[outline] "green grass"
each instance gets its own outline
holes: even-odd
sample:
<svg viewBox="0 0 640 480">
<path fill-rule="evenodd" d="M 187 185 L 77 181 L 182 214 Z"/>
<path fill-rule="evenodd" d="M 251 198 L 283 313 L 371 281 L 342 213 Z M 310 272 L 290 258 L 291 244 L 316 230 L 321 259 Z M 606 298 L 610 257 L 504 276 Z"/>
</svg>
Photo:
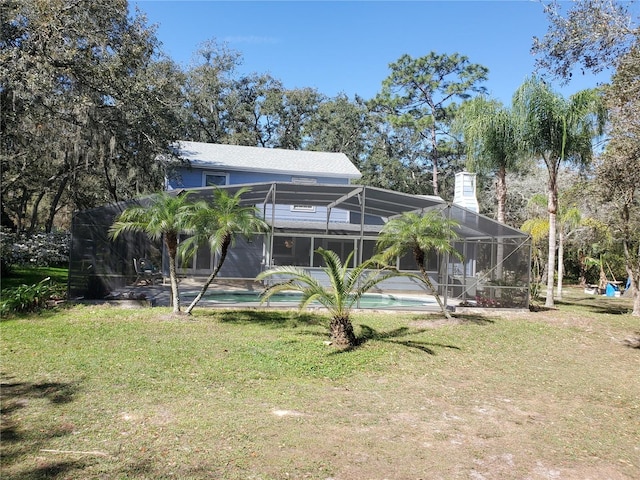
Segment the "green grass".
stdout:
<svg viewBox="0 0 640 480">
<path fill-rule="evenodd" d="M 628 300 L 583 297 L 577 291 L 556 310 L 507 316 L 461 317 L 458 323 L 442 322 L 441 316 L 363 313 L 353 316 L 361 345 L 344 352 L 327 345 L 327 317 L 274 311 L 199 309 L 194 319 L 176 319 L 164 308 L 127 310 L 100 306 L 81 306 L 1 322 L 2 386 L 2 479 L 87 478 L 149 479 L 269 479 L 550 478 L 639 478 L 638 441 L 640 437 L 640 350 L 627 347 L 623 339 L 640 329 L 638 319 L 627 314 Z"/>
<path fill-rule="evenodd" d="M 46 267 L 12 267 L 11 271 L 8 275 L 4 276 L 0 279 L 0 286 L 2 290 L 9 288 L 14 288 L 23 285 L 31 285 L 36 284 L 49 276 L 52 282 L 63 285 L 67 285 L 68 272 L 68 268 Z"/>
</svg>

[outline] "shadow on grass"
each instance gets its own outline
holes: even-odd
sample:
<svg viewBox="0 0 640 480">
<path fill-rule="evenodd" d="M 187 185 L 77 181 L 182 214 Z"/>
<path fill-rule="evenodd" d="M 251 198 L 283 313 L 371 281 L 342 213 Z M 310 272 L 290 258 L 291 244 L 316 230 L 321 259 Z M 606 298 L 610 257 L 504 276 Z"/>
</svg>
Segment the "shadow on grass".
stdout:
<svg viewBox="0 0 640 480">
<path fill-rule="evenodd" d="M 454 320 L 457 320 L 461 324 L 466 324 L 485 325 L 494 324 L 496 321 L 483 315 L 477 314 L 459 314 L 454 317 Z"/>
<path fill-rule="evenodd" d="M 62 404 L 67 403 L 73 400 L 73 396 L 77 390 L 77 385 L 73 383 L 49 382 L 36 383 L 22 382 L 10 382 L 11 378 L 3 375 L 3 380 L 0 384 L 0 396 L 3 402 L 2 413 L 5 414 L 5 406 L 7 399 L 26 398 L 47 398 L 51 403 L 58 404 Z"/>
<path fill-rule="evenodd" d="M 615 300 L 597 297 L 593 298 L 583 298 L 572 300 L 556 300 L 555 303 L 556 307 L 581 308 L 586 309 L 593 313 L 600 314 L 621 315 L 630 314 L 632 310 L 631 306 L 615 302 Z"/>
<path fill-rule="evenodd" d="M 22 471 L 14 475 L 8 474 L 2 477 L 5 480 L 47 480 L 59 478 L 67 478 L 67 474 L 72 471 L 80 470 L 87 467 L 87 463 L 80 461 L 70 461 L 48 462 L 40 460 L 41 464 L 32 469 Z"/>
<path fill-rule="evenodd" d="M 576 298 L 563 296 L 565 298 L 554 300 L 554 307 L 545 307 L 542 304 L 535 309 L 535 311 L 546 311 L 560 308 L 577 309 L 584 309 L 592 313 L 598 314 L 621 315 L 630 314 L 633 308 L 631 299 L 623 297 L 610 297 L 599 295 L 593 295 L 577 296 L 576 294 Z"/>
<path fill-rule="evenodd" d="M 46 429 L 41 425 L 28 425 L 20 422 L 20 418 L 16 418 L 21 410 L 32 407 L 43 409 L 48 407 L 34 406 L 33 400 L 46 399 L 53 405 L 60 405 L 72 402 L 78 388 L 77 384 L 60 382 L 45 382 L 37 383 L 17 381 L 12 377 L 2 373 L 0 385 L 1 417 L 0 437 L 2 441 L 0 450 L 4 468 L 27 457 L 31 457 L 37 454 L 43 445 L 51 439 L 71 434 L 74 426 L 66 425 L 49 425 Z M 73 469 L 83 468 L 84 464 L 77 462 L 59 462 L 45 462 L 32 469 L 14 474 L 7 473 L 1 478 L 12 479 L 35 479 L 56 478 Z"/>
<path fill-rule="evenodd" d="M 462 314 L 454 314 L 450 320 L 441 315 L 437 314 L 420 315 L 414 316 L 411 319 L 410 325 L 417 327 L 425 327 L 432 328 L 453 325 L 487 325 L 494 324 L 495 320 L 485 314 L 475 313 L 466 313 Z"/>
<path fill-rule="evenodd" d="M 458 346 L 430 342 L 407 340 L 400 340 L 401 337 L 420 334 L 427 330 L 421 329 L 416 330 L 408 327 L 401 327 L 385 332 L 378 331 L 368 325 L 360 324 L 361 332 L 357 339 L 357 346 L 336 351 L 335 353 L 339 353 L 356 349 L 362 346 L 372 340 L 396 344 L 421 351 L 430 355 L 436 355 L 436 351 L 432 347 L 460 350 Z"/>
<path fill-rule="evenodd" d="M 299 313 L 295 311 L 245 310 L 229 310 L 220 312 L 210 312 L 211 316 L 218 318 L 222 322 L 236 324 L 250 324 L 274 327 L 291 327 L 299 324 L 312 325 L 318 325 L 326 323 L 326 319 L 318 315 L 303 313 Z"/>
<path fill-rule="evenodd" d="M 37 311 L 27 312 L 14 312 L 0 316 L 0 322 L 6 322 L 23 319 L 34 319 L 45 320 L 50 318 L 57 314 L 62 309 L 67 309 L 71 308 L 71 304 L 67 303 L 62 303 L 52 307 L 48 307 L 41 309 Z"/>
</svg>

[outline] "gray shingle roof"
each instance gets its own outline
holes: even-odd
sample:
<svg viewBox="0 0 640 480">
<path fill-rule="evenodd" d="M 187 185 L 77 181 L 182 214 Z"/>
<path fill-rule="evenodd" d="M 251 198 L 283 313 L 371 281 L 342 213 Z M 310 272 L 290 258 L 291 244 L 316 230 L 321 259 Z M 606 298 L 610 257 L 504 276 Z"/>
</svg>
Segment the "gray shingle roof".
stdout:
<svg viewBox="0 0 640 480">
<path fill-rule="evenodd" d="M 179 141 L 178 146 L 178 152 L 180 156 L 189 160 L 193 166 L 200 166 L 210 168 L 232 169 L 240 171 L 258 171 L 270 173 L 283 173 L 295 175 L 335 177 L 354 179 L 359 179 L 362 175 L 345 154 L 324 152 L 278 149 L 218 144 L 184 141 Z"/>
</svg>

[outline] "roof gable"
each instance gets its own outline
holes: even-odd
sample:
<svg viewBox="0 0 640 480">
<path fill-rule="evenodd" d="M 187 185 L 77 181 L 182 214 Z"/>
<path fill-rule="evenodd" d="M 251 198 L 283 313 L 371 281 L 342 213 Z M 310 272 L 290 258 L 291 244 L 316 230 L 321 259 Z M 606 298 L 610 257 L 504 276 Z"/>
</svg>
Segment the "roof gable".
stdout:
<svg viewBox="0 0 640 480">
<path fill-rule="evenodd" d="M 189 160 L 192 166 L 213 169 L 289 174 L 296 175 L 334 177 L 353 179 L 359 179 L 362 175 L 345 154 L 341 153 L 278 149 L 184 141 L 180 141 L 176 152 L 183 158 Z"/>
</svg>

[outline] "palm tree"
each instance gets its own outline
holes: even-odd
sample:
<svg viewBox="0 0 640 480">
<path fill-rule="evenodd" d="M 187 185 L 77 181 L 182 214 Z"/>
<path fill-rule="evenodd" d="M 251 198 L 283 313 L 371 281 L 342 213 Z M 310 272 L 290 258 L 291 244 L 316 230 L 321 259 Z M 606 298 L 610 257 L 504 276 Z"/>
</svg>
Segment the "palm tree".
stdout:
<svg viewBox="0 0 640 480">
<path fill-rule="evenodd" d="M 178 247 L 178 234 L 187 227 L 193 209 L 193 203 L 189 197 L 191 192 L 184 191 L 174 196 L 166 191 L 151 196 L 145 205 L 137 205 L 126 208 L 116 219 L 109 231 L 110 238 L 115 239 L 122 233 L 129 232 L 143 232 L 152 240 L 158 240 L 163 239 L 168 253 L 170 278 L 172 297 L 173 313 L 181 313 L 176 266 L 176 259 Z"/>
<path fill-rule="evenodd" d="M 546 270 L 543 266 L 544 253 L 541 245 L 548 234 L 548 219 L 538 216 L 536 216 L 525 221 L 521 227 L 522 231 L 529 234 L 531 238 L 532 266 L 532 271 L 533 281 L 531 284 L 531 300 L 538 300 Z"/>
<path fill-rule="evenodd" d="M 495 193 L 497 204 L 497 220 L 502 223 L 506 223 L 507 185 L 506 178 L 507 172 L 516 171 L 520 168 L 522 156 L 520 152 L 518 125 L 516 117 L 510 109 L 506 108 L 498 101 L 479 96 L 462 104 L 454 119 L 454 129 L 462 133 L 467 152 L 467 169 L 476 172 L 494 174 L 496 178 Z M 497 243 L 496 262 L 496 274 L 498 279 L 502 279 L 503 271 L 504 247 L 503 239 L 499 238 Z"/>
<path fill-rule="evenodd" d="M 250 190 L 249 188 L 240 188 L 235 194 L 231 195 L 225 190 L 216 188 L 213 192 L 212 202 L 200 201 L 194 205 L 194 212 L 190 219 L 190 227 L 193 232 L 193 236 L 186 240 L 183 245 L 185 257 L 193 255 L 199 246 L 204 244 L 208 245 L 212 253 L 218 253 L 218 261 L 214 269 L 205 282 L 201 290 L 185 311 L 189 315 L 202 298 L 210 285 L 216 278 L 225 261 L 229 247 L 234 245 L 238 234 L 248 238 L 267 229 L 266 223 L 259 217 L 257 208 L 252 205 L 248 206 L 240 204 L 242 195 Z"/>
<path fill-rule="evenodd" d="M 476 172 L 496 174 L 497 221 L 504 223 L 506 219 L 506 209 L 507 193 L 506 176 L 507 172 L 517 170 L 521 159 L 517 121 L 511 110 L 503 106 L 499 101 L 480 96 L 462 104 L 456 115 L 454 122 L 454 128 L 457 132 L 462 133 L 467 150 L 467 169 Z"/>
<path fill-rule="evenodd" d="M 549 237 L 548 274 L 545 306 L 553 307 L 554 279 L 557 224 L 556 219 L 558 208 L 558 176 L 561 165 L 567 162 L 586 164 L 590 162 L 593 153 L 592 142 L 595 137 L 602 134 L 605 120 L 605 111 L 600 93 L 597 89 L 583 90 L 571 96 L 568 100 L 553 91 L 547 83 L 536 77 L 531 77 L 524 82 L 514 94 L 513 103 L 513 111 L 518 115 L 524 148 L 531 157 L 543 160 L 548 170 L 548 193 Z"/>
<path fill-rule="evenodd" d="M 433 210 L 422 214 L 415 212 L 406 212 L 401 215 L 390 220 L 383 226 L 376 246 L 381 253 L 382 260 L 386 262 L 394 261 L 408 253 L 412 253 L 421 275 L 420 279 L 424 282 L 434 296 L 446 318 L 450 319 L 451 315 L 444 306 L 425 268 L 425 261 L 429 252 L 435 251 L 441 254 L 446 253 L 462 258 L 460 254 L 455 249 L 453 243 L 458 237 L 453 228 L 459 224 L 455 220 L 446 219 L 440 211 Z"/>
<path fill-rule="evenodd" d="M 362 295 L 381 282 L 399 274 L 396 270 L 379 270 L 377 259 L 369 259 L 352 269 L 348 268 L 354 252 L 351 252 L 343 265 L 337 253 L 319 247 L 316 252 L 321 256 L 327 266 L 322 269 L 330 281 L 330 288 L 323 285 L 319 280 L 303 269 L 295 266 L 282 266 L 273 268 L 259 274 L 256 279 L 261 280 L 273 276 L 283 276 L 290 277 L 286 280 L 268 287 L 262 294 L 262 302 L 267 301 L 272 295 L 284 291 L 297 291 L 303 294 L 298 308 L 303 309 L 313 301 L 317 301 L 328 310 L 332 318 L 330 324 L 331 339 L 336 346 L 355 346 L 357 342 L 350 318 L 350 313 Z"/>
<path fill-rule="evenodd" d="M 564 271 L 564 251 L 565 243 L 569 236 L 577 232 L 576 228 L 582 224 L 582 217 L 579 209 L 574 206 L 567 206 L 560 194 L 557 217 L 558 248 L 557 273 L 557 295 L 558 299 L 562 299 L 562 295 Z M 549 219 L 539 216 L 528 220 L 523 224 L 522 229 L 532 235 L 534 246 L 541 239 L 540 234 L 544 229 L 543 236 L 547 236 L 549 229 Z M 534 194 L 529 202 L 531 206 L 544 207 L 547 201 L 544 195 L 540 194 Z"/>
</svg>

